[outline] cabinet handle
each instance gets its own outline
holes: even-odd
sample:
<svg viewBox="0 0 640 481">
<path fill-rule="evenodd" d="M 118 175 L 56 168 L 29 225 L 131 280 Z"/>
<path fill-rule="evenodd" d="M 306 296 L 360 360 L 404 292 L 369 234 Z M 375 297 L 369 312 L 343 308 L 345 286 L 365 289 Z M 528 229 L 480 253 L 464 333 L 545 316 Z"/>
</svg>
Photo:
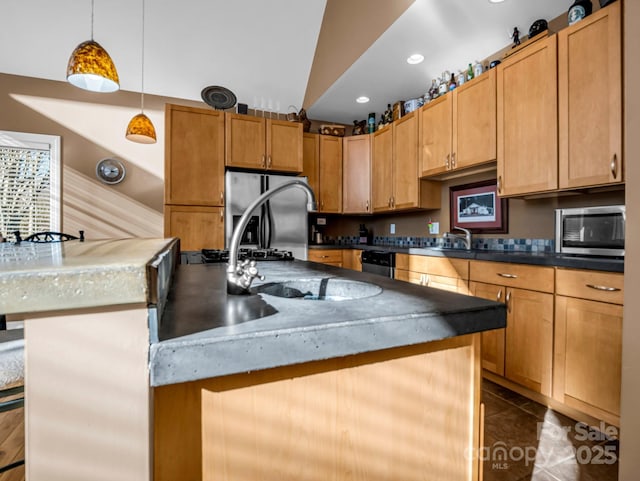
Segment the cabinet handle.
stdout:
<svg viewBox="0 0 640 481">
<path fill-rule="evenodd" d="M 266 167 L 266 157 L 263 153 L 261 160 L 261 165 L 263 168 Z"/>
<path fill-rule="evenodd" d="M 587 287 L 597 290 L 611 292 L 620 291 L 621 289 L 619 288 L 607 286 L 590 284 L 586 284 Z"/>
<path fill-rule="evenodd" d="M 425 284 L 424 284 L 425 286 L 429 286 L 430 282 L 430 275 L 426 274 L 424 275 L 425 277 Z"/>
<path fill-rule="evenodd" d="M 450 168 L 450 156 L 448 153 L 446 156 L 445 164 L 446 170 L 449 170 Z"/>
<path fill-rule="evenodd" d="M 614 153 L 611 160 L 610 167 L 610 168 L 612 175 L 616 180 L 617 176 L 617 155 Z"/>
<path fill-rule="evenodd" d="M 500 302 L 502 297 L 502 290 L 500 289 L 497 294 L 496 299 L 497 302 Z"/>
<path fill-rule="evenodd" d="M 506 278 L 514 279 L 518 278 L 518 276 L 514 274 L 504 273 L 497 273 L 498 276 Z"/>
<path fill-rule="evenodd" d="M 221 205 L 224 205 L 224 193 L 222 190 L 220 193 L 220 199 Z"/>
<path fill-rule="evenodd" d="M 395 208 L 395 197 L 392 197 L 391 200 L 392 203 L 391 207 L 394 208 Z"/>
<path fill-rule="evenodd" d="M 498 193 L 501 193 L 502 189 L 502 180 L 501 176 L 498 176 L 497 183 L 497 187 Z"/>
<path fill-rule="evenodd" d="M 512 309 L 511 302 L 511 291 L 508 291 L 506 297 L 505 302 L 506 300 L 507 312 L 510 313 L 511 313 Z"/>
<path fill-rule="evenodd" d="M 221 208 L 220 213 L 220 221 L 223 222 L 224 220 L 224 212 Z"/>
<path fill-rule="evenodd" d="M 267 167 L 271 169 L 272 161 L 270 154 L 267 158 Z"/>
<path fill-rule="evenodd" d="M 454 168 L 456 167 L 456 155 L 454 151 L 451 156 L 451 167 Z"/>
<path fill-rule="evenodd" d="M 391 207 L 391 196 L 388 200 L 388 207 Z"/>
<path fill-rule="evenodd" d="M 368 213 L 369 209 L 369 200 L 366 201 L 366 206 L 365 208 Z"/>
<path fill-rule="evenodd" d="M 327 255 L 322 255 L 319 257 L 324 259 L 330 257 Z"/>
</svg>

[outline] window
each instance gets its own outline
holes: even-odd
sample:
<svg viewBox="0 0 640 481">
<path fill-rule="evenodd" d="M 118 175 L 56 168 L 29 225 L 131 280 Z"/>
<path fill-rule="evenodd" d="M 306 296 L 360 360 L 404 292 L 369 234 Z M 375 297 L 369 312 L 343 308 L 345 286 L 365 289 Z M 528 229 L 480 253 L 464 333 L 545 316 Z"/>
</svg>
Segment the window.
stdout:
<svg viewBox="0 0 640 481">
<path fill-rule="evenodd" d="M 47 135 L 0 131 L 0 234 L 10 239 L 14 237 L 14 233 L 17 229 L 25 237 L 36 232 L 51 231 L 60 231 L 61 219 L 60 137 Z"/>
</svg>

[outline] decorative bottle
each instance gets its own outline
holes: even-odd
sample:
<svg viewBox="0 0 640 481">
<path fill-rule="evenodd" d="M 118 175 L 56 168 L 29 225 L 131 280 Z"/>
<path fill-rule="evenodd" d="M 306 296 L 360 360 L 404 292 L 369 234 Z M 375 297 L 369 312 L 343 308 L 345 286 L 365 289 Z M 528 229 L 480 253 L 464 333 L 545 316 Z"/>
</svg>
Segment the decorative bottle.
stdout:
<svg viewBox="0 0 640 481">
<path fill-rule="evenodd" d="M 575 1 L 568 11 L 568 24 L 571 25 L 581 20 L 592 13 L 592 4 L 590 0 L 575 0 Z"/>
<path fill-rule="evenodd" d="M 467 75 L 467 81 L 471 80 L 474 78 L 474 74 L 472 64 L 470 63 L 468 64 Z"/>
<path fill-rule="evenodd" d="M 454 74 L 452 72 L 451 75 L 448 87 L 449 91 L 454 90 L 457 86 L 457 85 Z"/>
</svg>

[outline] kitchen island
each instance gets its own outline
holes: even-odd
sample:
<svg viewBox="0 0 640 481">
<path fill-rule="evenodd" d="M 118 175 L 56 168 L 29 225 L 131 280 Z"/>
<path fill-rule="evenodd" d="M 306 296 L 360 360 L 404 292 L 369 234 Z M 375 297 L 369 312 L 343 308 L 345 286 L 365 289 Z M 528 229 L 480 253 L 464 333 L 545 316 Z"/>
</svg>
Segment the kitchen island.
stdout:
<svg viewBox="0 0 640 481">
<path fill-rule="evenodd" d="M 27 469 L 30 480 L 104 479 L 105 473 L 123 479 L 425 479 L 478 479 L 478 462 L 472 458 L 480 436 L 479 393 L 479 332 L 505 326 L 505 306 L 494 302 L 400 283 L 385 278 L 299 261 L 258 264 L 267 280 L 254 286 L 254 295 L 226 297 L 223 265 L 179 265 L 169 284 L 176 245 L 170 241 L 160 241 L 142 264 L 147 274 L 140 277 L 144 299 L 118 300 L 118 283 L 103 283 L 116 302 L 100 297 L 94 306 L 78 305 L 73 292 L 66 298 L 58 294 L 58 305 L 45 304 L 47 313 L 34 313 L 20 307 L 26 320 Z M 56 262 L 29 274 L 15 262 L 0 274 L 0 283 L 31 276 L 39 282 L 46 271 L 51 273 L 48 283 L 57 283 L 61 294 L 66 281 L 92 270 L 75 256 L 73 243 L 58 244 Z M 318 301 L 284 296 L 277 287 L 284 282 L 324 279 L 324 290 L 347 280 L 346 290 Z M 38 291 L 28 291 L 32 305 L 37 306 Z M 21 245 L 1 250 L 15 256 Z M 124 272 L 136 272 L 130 265 L 119 266 Z M 0 297 L 5 313 L 10 304 Z M 81 250 L 91 250 L 91 240 Z"/>
</svg>

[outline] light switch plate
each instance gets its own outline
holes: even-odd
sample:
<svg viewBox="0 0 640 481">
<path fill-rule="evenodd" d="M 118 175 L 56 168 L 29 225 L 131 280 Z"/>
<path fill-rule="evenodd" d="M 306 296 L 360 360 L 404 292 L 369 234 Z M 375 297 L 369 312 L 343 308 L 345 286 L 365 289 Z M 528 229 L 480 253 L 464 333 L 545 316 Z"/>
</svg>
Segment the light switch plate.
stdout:
<svg viewBox="0 0 640 481">
<path fill-rule="evenodd" d="M 390 225 L 390 234 L 395 234 L 396 230 L 395 228 L 395 224 L 393 223 L 391 224 Z"/>
<path fill-rule="evenodd" d="M 432 222 L 428 224 L 429 232 L 429 234 L 435 235 L 439 234 L 439 222 Z"/>
</svg>

